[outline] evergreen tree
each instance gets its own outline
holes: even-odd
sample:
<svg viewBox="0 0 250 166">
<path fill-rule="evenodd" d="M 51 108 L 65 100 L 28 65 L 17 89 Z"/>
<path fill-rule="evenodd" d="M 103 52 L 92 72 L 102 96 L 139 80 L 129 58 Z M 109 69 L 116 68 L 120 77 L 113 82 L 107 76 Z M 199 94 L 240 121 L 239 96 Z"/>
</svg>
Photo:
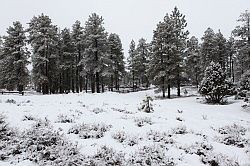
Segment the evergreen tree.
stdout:
<svg viewBox="0 0 250 166">
<path fill-rule="evenodd" d="M 119 83 L 125 71 L 125 65 L 123 52 L 122 45 L 119 35 L 112 33 L 111 33 L 108 38 L 109 46 L 109 51 L 111 63 L 111 73 L 109 74 L 110 76 L 110 83 L 111 91 L 113 91 L 113 86 L 115 81 L 115 86 L 116 90 L 119 90 Z"/>
<path fill-rule="evenodd" d="M 170 19 L 172 19 L 174 24 L 173 23 L 174 28 L 174 32 L 173 32 L 175 35 L 172 42 L 173 42 L 174 52 L 173 56 L 172 57 L 172 61 L 174 61 L 175 62 L 173 68 L 174 66 L 174 82 L 176 82 L 177 91 L 177 95 L 180 96 L 180 88 L 181 82 L 183 79 L 183 70 L 184 72 L 183 66 L 184 56 L 184 52 L 186 48 L 186 42 L 189 32 L 185 30 L 185 29 L 187 25 L 185 17 L 185 15 L 181 14 L 177 7 L 176 6 L 170 16 Z"/>
<path fill-rule="evenodd" d="M 186 71 L 187 75 L 190 80 L 192 84 L 195 84 L 198 88 L 199 83 L 201 79 L 201 75 L 202 69 L 201 62 L 200 45 L 199 47 L 198 39 L 194 36 L 193 36 L 188 40 L 187 44 L 186 57 Z"/>
<path fill-rule="evenodd" d="M 224 71 L 226 68 L 228 55 L 227 48 L 227 41 L 224 37 L 222 33 L 221 33 L 219 29 L 219 32 L 215 34 L 214 38 L 215 46 L 214 58 L 213 61 L 217 63 L 218 62 L 222 67 Z"/>
<path fill-rule="evenodd" d="M 250 70 L 248 70 L 241 76 L 240 80 L 239 84 L 240 82 L 240 90 L 242 91 L 243 90 L 250 91 Z"/>
<path fill-rule="evenodd" d="M 72 40 L 70 32 L 70 30 L 66 28 L 61 32 L 61 45 L 60 64 L 60 68 L 61 72 L 60 75 L 61 85 L 63 90 L 61 91 L 70 92 L 70 89 L 73 93 L 75 88 L 75 86 L 74 88 L 75 82 L 75 62 L 76 60 L 74 56 L 74 49 Z"/>
<path fill-rule="evenodd" d="M 83 79 L 80 73 L 81 73 L 82 65 L 81 67 L 80 62 L 83 57 L 82 53 L 83 51 L 83 40 L 84 36 L 83 31 L 83 27 L 81 27 L 81 25 L 80 21 L 76 21 L 73 25 L 72 30 L 72 40 L 74 48 L 75 56 L 75 63 L 74 65 L 76 70 L 75 73 L 75 85 L 76 91 L 78 94 L 80 90 L 81 92 L 83 88 Z"/>
<path fill-rule="evenodd" d="M 159 91 L 162 91 L 162 96 L 165 97 L 165 92 L 167 87 L 168 89 L 168 98 L 170 98 L 170 92 L 171 78 L 173 78 L 174 77 L 170 74 L 173 73 L 173 63 L 170 58 L 173 54 L 173 50 L 174 48 L 172 44 L 172 39 L 174 38 L 173 29 L 174 29 L 173 22 L 167 14 L 164 18 L 164 22 L 159 22 L 155 31 L 154 32 L 152 43 L 152 53 L 150 57 L 148 72 L 148 74 L 152 83 L 157 86 Z"/>
<path fill-rule="evenodd" d="M 235 41 L 233 37 L 230 37 L 228 41 L 227 42 L 227 46 L 226 44 L 227 50 L 227 57 L 228 55 L 227 62 L 227 67 L 228 77 L 232 79 L 233 83 L 235 80 L 235 67 L 234 69 L 235 63 L 235 56 L 236 52 L 235 47 Z"/>
<path fill-rule="evenodd" d="M 146 69 L 148 65 L 149 55 L 150 53 L 149 48 L 149 44 L 147 44 L 145 39 L 142 38 L 140 39 L 135 51 L 134 62 L 134 69 L 136 77 L 136 79 L 137 77 L 139 82 L 138 85 L 142 85 L 146 87 L 150 86 L 149 85 L 147 76 Z"/>
<path fill-rule="evenodd" d="M 28 63 L 29 53 L 25 42 L 26 38 L 24 29 L 22 25 L 19 21 L 17 21 L 13 23 L 13 27 L 10 26 L 7 30 L 7 36 L 4 36 L 4 41 L 2 50 L 0 67 L 1 69 L 1 86 L 4 87 L 9 90 L 13 90 L 16 89 L 21 92 L 29 82 L 29 75 L 27 67 Z"/>
<path fill-rule="evenodd" d="M 135 75 L 135 71 L 136 73 L 135 68 L 135 60 L 136 48 L 134 40 L 132 40 L 130 44 L 129 51 L 129 56 L 127 62 L 128 60 L 128 68 L 132 77 L 132 83 L 133 91 L 135 91 L 135 78 L 136 80 Z"/>
<path fill-rule="evenodd" d="M 207 67 L 205 71 L 205 75 L 203 79 L 199 88 L 199 92 L 203 95 L 204 95 L 207 101 L 207 102 L 214 103 L 220 103 L 222 102 L 224 97 L 229 94 L 232 93 L 233 89 L 233 84 L 230 82 L 231 81 L 226 79 L 226 72 L 224 71 L 223 70 L 220 64 L 218 63 L 211 62 L 209 66 Z"/>
<path fill-rule="evenodd" d="M 246 71 L 250 69 L 250 13 L 247 11 L 244 12 L 246 13 L 242 13 L 237 21 L 242 23 L 243 24 L 238 26 L 233 30 L 233 34 L 236 39 L 235 42 L 236 52 L 237 57 L 236 58 L 237 74 L 235 75 L 241 75 Z"/>
<path fill-rule="evenodd" d="M 102 80 L 102 76 L 105 65 L 106 67 L 110 61 L 108 55 L 108 47 L 107 32 L 105 32 L 105 30 L 103 26 L 103 18 L 94 13 L 95 14 L 90 15 L 88 21 L 86 22 L 84 31 L 85 35 L 84 41 L 85 47 L 83 54 L 84 58 L 83 58 L 81 63 L 83 66 L 83 70 L 85 74 L 89 75 L 91 82 L 91 89 L 93 94 L 95 91 L 100 94 L 100 76 Z"/>
<path fill-rule="evenodd" d="M 177 93 L 180 97 L 180 87 L 183 71 L 183 67 L 184 51 L 186 46 L 186 42 L 188 31 L 184 30 L 187 25 L 186 23 L 185 16 L 179 12 L 179 10 L 175 7 L 173 11 L 170 16 L 166 15 L 164 18 L 164 21 L 159 23 L 156 30 L 154 33 L 152 44 L 152 49 L 153 53 L 150 59 L 150 63 L 148 72 L 151 76 L 151 80 L 153 80 L 154 84 L 158 86 L 163 93 L 163 97 L 165 97 L 165 90 L 167 84 L 168 92 L 168 98 L 170 98 L 170 92 L 171 84 L 177 86 Z"/>
<path fill-rule="evenodd" d="M 2 77 L 3 75 L 3 43 L 1 35 L 0 38 L 0 76 L 1 74 L 0 81 L 0 89 L 3 88 L 4 88 L 3 85 L 4 78 Z"/>
<path fill-rule="evenodd" d="M 151 113 L 154 112 L 152 101 L 153 101 L 152 97 L 148 96 L 146 96 L 145 100 L 144 98 L 141 104 L 141 108 L 140 106 L 139 110 L 147 113 Z"/>
<path fill-rule="evenodd" d="M 202 38 L 201 50 L 201 54 L 203 70 L 204 71 L 209 64 L 214 60 L 217 59 L 213 56 L 215 56 L 215 48 L 216 50 L 215 41 L 215 34 L 213 30 L 214 29 L 209 28 L 204 32 L 204 36 Z"/>
<path fill-rule="evenodd" d="M 51 19 L 47 16 L 43 14 L 42 15 L 33 17 L 29 24 L 28 32 L 29 32 L 28 40 L 31 45 L 33 52 L 32 56 L 33 72 L 32 70 L 33 75 L 33 79 L 39 93 L 42 90 L 43 94 L 54 93 L 56 90 L 57 79 L 59 74 L 58 71 L 58 57 L 56 47 L 57 43 L 58 45 L 58 40 L 57 27 L 54 25 L 52 25 Z"/>
</svg>

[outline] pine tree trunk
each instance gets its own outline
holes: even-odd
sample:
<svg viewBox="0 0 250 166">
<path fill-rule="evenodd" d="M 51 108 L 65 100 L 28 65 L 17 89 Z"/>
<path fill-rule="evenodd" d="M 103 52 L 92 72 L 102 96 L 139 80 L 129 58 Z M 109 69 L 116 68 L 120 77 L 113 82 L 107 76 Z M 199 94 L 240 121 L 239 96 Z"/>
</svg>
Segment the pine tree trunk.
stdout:
<svg viewBox="0 0 250 166">
<path fill-rule="evenodd" d="M 170 89 L 170 84 L 168 84 L 168 96 L 169 100 L 171 96 L 170 94 L 171 88 Z"/>
<path fill-rule="evenodd" d="M 86 75 L 85 82 L 85 91 L 87 94 L 88 90 L 88 77 Z"/>
<path fill-rule="evenodd" d="M 81 76 L 79 76 L 79 88 L 81 93 L 83 91 L 83 87 L 84 83 L 83 84 L 84 80 L 83 82 L 83 77 Z"/>
<path fill-rule="evenodd" d="M 132 82 L 133 86 L 132 84 L 133 90 L 134 93 L 135 91 L 135 80 L 134 71 L 132 71 Z"/>
<path fill-rule="evenodd" d="M 99 72 L 96 72 L 96 92 L 99 93 L 100 93 L 100 85 Z"/>
<path fill-rule="evenodd" d="M 166 78 L 162 77 L 162 86 L 163 98 L 165 98 L 165 79 Z"/>
<path fill-rule="evenodd" d="M 113 93 L 113 84 L 114 80 L 113 79 L 113 75 L 111 75 L 111 81 L 110 88 Z"/>
<path fill-rule="evenodd" d="M 118 75 L 117 77 L 118 74 L 116 72 L 115 77 L 115 89 L 118 90 L 119 90 L 118 83 Z"/>
<path fill-rule="evenodd" d="M 75 85 L 74 78 L 75 80 L 74 73 L 73 66 L 71 66 L 71 76 L 70 74 L 71 82 L 71 87 L 73 94 L 75 91 Z"/>
<path fill-rule="evenodd" d="M 79 93 L 79 73 L 77 65 L 76 68 L 75 79 L 75 83 L 76 93 Z"/>
<path fill-rule="evenodd" d="M 104 86 L 103 77 L 101 77 L 101 83 L 102 93 L 104 93 Z"/>
<path fill-rule="evenodd" d="M 95 79 L 94 75 L 91 75 L 91 89 L 92 93 L 95 93 Z"/>
<path fill-rule="evenodd" d="M 180 77 L 178 72 L 177 79 L 177 96 L 180 97 L 180 90 L 181 92 L 180 87 Z"/>
</svg>

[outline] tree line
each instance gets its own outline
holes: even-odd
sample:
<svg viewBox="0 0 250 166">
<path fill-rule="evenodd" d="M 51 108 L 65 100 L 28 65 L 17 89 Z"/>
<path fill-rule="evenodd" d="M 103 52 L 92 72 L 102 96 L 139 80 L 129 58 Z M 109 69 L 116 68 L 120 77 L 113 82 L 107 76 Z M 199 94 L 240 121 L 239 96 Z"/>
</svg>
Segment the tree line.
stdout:
<svg viewBox="0 0 250 166">
<path fill-rule="evenodd" d="M 104 19 L 95 13 L 90 15 L 88 19 L 83 26 L 79 20 L 72 25 L 71 29 L 67 28 L 60 30 L 58 26 L 54 25 L 49 17 L 43 14 L 33 17 L 28 24 L 28 28 L 24 29 L 22 25 L 19 21 L 14 22 L 7 30 L 7 35 L 2 37 L 0 41 L 0 88 L 11 90 L 23 91 L 30 84 L 34 85 L 36 91 L 44 94 L 57 93 L 81 92 L 90 90 L 93 94 L 103 92 L 107 89 L 111 91 L 118 90 L 122 84 L 131 87 L 134 91 L 139 87 L 148 87 L 153 84 L 162 92 L 162 96 L 170 98 L 170 92 L 172 87 L 177 87 L 177 96 L 180 96 L 180 87 L 185 84 L 190 84 L 199 86 L 204 75 L 204 71 L 212 61 L 219 64 L 226 73 L 226 77 L 230 79 L 234 82 L 238 82 L 250 68 L 250 13 L 247 11 L 241 14 L 238 20 L 239 26 L 232 30 L 232 36 L 227 40 L 220 31 L 215 32 L 212 28 L 207 28 L 200 42 L 197 37 L 193 36 L 189 37 L 189 33 L 187 29 L 187 22 L 184 15 L 175 7 L 173 11 L 165 16 L 157 25 L 153 33 L 153 37 L 151 42 L 147 42 L 144 38 L 139 39 L 138 43 L 132 40 L 128 51 L 129 57 L 125 60 L 121 39 L 118 34 L 107 32 L 104 27 Z M 31 74 L 28 70 L 27 65 L 32 63 L 32 69 Z M 27 49 L 29 45 L 32 49 Z"/>
</svg>

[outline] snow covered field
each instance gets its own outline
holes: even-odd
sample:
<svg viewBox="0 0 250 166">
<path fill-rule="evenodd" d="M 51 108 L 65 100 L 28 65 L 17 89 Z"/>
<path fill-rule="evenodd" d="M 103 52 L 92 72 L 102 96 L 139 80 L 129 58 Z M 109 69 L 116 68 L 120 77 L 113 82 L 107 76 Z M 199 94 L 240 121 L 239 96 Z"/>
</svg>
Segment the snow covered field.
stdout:
<svg viewBox="0 0 250 166">
<path fill-rule="evenodd" d="M 15 95 L 0 95 L 0 112 L 5 116 L 10 128 L 17 128 L 19 132 L 29 130 L 40 120 L 47 121 L 52 126 L 51 130 L 59 131 L 63 138 L 77 145 L 82 155 L 87 156 L 95 156 L 97 165 L 137 165 L 168 165 L 194 166 L 205 165 L 213 165 L 216 161 L 220 165 L 250 165 L 250 113 L 241 108 L 243 101 L 230 98 L 228 105 L 209 105 L 202 102 L 201 97 L 194 96 L 170 99 L 164 99 L 156 98 L 161 94 L 155 94 L 153 90 L 124 94 L 108 92 L 101 94 L 90 94 L 36 95 L 27 95 L 23 96 Z M 140 104 L 147 94 L 155 99 L 153 100 L 154 113 L 146 113 L 138 111 Z M 37 165 L 33 162 L 20 160 L 15 157 L 10 157 L 5 160 L 0 162 L 0 166 L 11 165 Z M 108 152 L 107 148 L 112 148 L 111 153 L 109 157 L 105 156 Z M 103 156 L 97 157 L 100 152 L 103 153 Z M 122 162 L 114 162 L 117 160 Z"/>
</svg>

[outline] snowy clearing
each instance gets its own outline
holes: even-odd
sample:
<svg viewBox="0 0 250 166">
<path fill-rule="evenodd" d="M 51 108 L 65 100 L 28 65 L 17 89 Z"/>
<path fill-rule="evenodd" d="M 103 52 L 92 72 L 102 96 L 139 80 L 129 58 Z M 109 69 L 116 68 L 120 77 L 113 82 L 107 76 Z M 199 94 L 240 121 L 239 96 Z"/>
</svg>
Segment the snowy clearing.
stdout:
<svg viewBox="0 0 250 166">
<path fill-rule="evenodd" d="M 184 166 L 197 165 L 212 165 L 215 161 L 221 165 L 246 165 L 250 165 L 250 112 L 246 111 L 242 109 L 243 101 L 230 98 L 228 105 L 209 105 L 203 103 L 201 97 L 194 96 L 170 99 L 161 99 L 156 97 L 161 94 L 155 94 L 153 90 L 124 94 L 108 92 L 101 94 L 88 94 L 38 95 L 0 95 L 0 113 L 6 117 L 6 121 L 11 128 L 17 128 L 20 132 L 30 130 L 39 119 L 49 121 L 52 130 L 58 131 L 65 140 L 77 145 L 80 151 L 82 156 L 93 156 L 82 162 L 100 165 L 133 165 L 180 165 Z M 11 165 L 42 165 L 26 160 L 22 160 L 23 155 L 18 157 L 14 156 L 10 156 L 5 160 L 0 162 L 0 166 Z M 154 113 L 145 113 L 138 110 L 142 101 L 146 95 L 150 96 L 154 98 L 153 105 Z M 98 157 L 98 153 L 103 154 Z M 108 158 L 106 154 L 112 156 Z"/>
</svg>

